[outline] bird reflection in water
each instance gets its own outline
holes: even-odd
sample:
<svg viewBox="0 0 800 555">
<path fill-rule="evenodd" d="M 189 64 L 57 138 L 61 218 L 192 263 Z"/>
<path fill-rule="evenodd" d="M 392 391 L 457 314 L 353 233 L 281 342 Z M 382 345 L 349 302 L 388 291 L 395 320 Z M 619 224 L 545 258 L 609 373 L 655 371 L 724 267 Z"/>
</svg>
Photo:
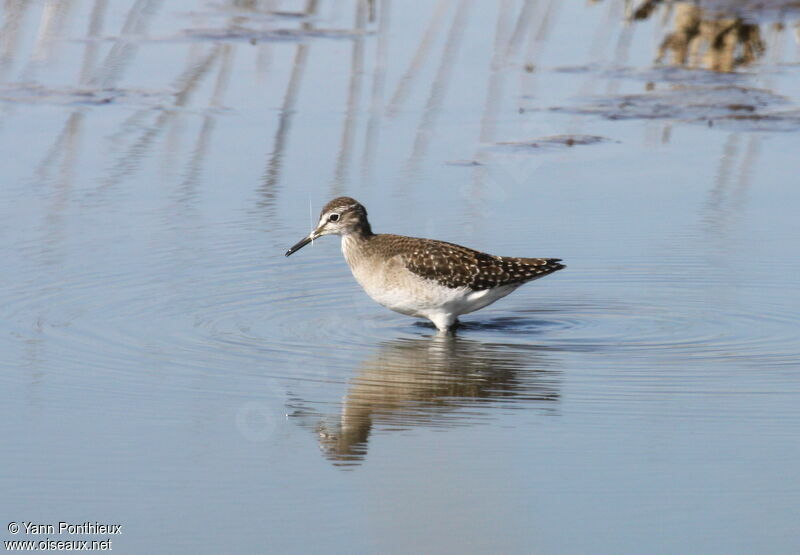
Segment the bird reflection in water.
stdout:
<svg viewBox="0 0 800 555">
<path fill-rule="evenodd" d="M 322 418 L 316 428 L 322 450 L 334 464 L 346 466 L 360 463 L 366 456 L 370 432 L 377 426 L 392 430 L 407 429 L 420 425 L 442 427 L 472 424 L 488 417 L 472 410 L 468 412 L 459 409 L 476 407 L 486 403 L 531 403 L 545 410 L 552 410 L 559 397 L 559 373 L 552 368 L 542 348 L 528 345 L 512 345 L 488 344 L 451 336 L 390 341 L 384 344 L 374 356 L 363 363 L 357 376 L 352 381 L 343 403 L 340 416 Z"/>
</svg>

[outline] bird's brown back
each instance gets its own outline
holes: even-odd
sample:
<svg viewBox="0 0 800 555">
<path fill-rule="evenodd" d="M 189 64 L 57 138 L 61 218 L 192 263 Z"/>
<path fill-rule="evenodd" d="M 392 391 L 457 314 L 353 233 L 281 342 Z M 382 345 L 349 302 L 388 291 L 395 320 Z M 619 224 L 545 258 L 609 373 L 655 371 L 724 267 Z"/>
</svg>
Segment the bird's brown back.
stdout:
<svg viewBox="0 0 800 555">
<path fill-rule="evenodd" d="M 483 290 L 504 285 L 519 284 L 536 279 L 565 268 L 558 258 L 524 258 L 495 256 L 455 244 L 437 240 L 409 237 L 387 234 L 378 234 L 369 238 L 371 249 L 385 257 L 399 256 L 408 270 L 424 278 L 433 280 L 445 286 L 453 288 L 466 287 L 476 290 Z"/>
</svg>

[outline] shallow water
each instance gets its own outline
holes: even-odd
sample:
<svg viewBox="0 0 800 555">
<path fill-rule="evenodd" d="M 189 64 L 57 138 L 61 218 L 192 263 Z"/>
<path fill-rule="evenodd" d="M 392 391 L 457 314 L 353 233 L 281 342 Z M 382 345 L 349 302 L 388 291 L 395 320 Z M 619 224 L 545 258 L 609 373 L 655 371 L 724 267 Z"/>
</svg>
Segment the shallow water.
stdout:
<svg viewBox="0 0 800 555">
<path fill-rule="evenodd" d="M 4 160 L 1 176 L 0 411 L 5 472 L 0 477 L 0 516 L 7 522 L 97 521 L 124 525 L 112 548 L 121 553 L 317 552 L 796 553 L 799 547 L 797 462 L 800 458 L 800 234 L 797 148 L 800 128 L 800 12 L 787 3 L 712 2 L 715 11 L 699 12 L 688 3 L 401 1 L 75 2 L 6 2 L 0 10 L 0 139 Z M 375 231 L 440 238 L 503 255 L 562 257 L 569 267 L 469 316 L 455 337 L 439 337 L 430 325 L 386 310 L 366 297 L 348 272 L 335 238 L 323 238 L 286 260 L 283 252 L 308 232 L 323 203 L 344 193 L 366 204 Z M 46 537 L 5 533 L 2 540 Z"/>
</svg>

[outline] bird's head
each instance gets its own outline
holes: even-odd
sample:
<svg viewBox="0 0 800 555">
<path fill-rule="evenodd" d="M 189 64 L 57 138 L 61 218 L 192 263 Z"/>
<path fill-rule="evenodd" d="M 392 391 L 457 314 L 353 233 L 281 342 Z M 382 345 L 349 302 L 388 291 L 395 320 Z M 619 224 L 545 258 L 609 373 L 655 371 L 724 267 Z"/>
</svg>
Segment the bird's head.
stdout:
<svg viewBox="0 0 800 555">
<path fill-rule="evenodd" d="M 317 226 L 311 233 L 289 249 L 284 255 L 289 256 L 315 239 L 327 235 L 339 235 L 343 236 L 353 233 L 371 235 L 371 229 L 367 217 L 367 212 L 363 205 L 349 197 L 338 197 L 327 203 L 322 209 Z"/>
</svg>

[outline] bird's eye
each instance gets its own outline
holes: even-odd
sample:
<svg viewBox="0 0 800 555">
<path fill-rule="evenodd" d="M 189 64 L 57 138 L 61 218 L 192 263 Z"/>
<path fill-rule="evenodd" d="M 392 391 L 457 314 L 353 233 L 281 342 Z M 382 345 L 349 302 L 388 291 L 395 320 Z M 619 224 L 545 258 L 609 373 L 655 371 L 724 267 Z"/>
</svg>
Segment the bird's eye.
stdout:
<svg viewBox="0 0 800 555">
<path fill-rule="evenodd" d="M 334 222 L 338 221 L 340 217 L 339 214 L 334 213 L 329 216 L 329 221 Z"/>
</svg>

